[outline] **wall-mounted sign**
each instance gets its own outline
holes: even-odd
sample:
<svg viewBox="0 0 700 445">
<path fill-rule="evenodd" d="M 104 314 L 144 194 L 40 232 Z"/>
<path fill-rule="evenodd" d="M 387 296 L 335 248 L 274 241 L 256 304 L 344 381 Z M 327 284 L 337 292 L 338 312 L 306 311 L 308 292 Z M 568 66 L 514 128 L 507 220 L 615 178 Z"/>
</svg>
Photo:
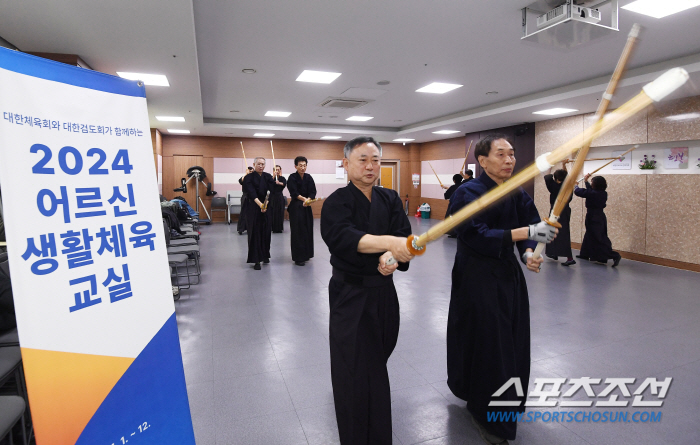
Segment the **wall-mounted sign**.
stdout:
<svg viewBox="0 0 700 445">
<path fill-rule="evenodd" d="M 632 151 L 620 159 L 616 160 L 611 164 L 613 170 L 630 170 L 632 166 Z M 612 157 L 618 157 L 622 155 L 626 150 L 622 151 L 612 151 Z"/>
<path fill-rule="evenodd" d="M 674 148 L 664 148 L 664 169 L 675 169 L 688 168 L 689 160 L 689 147 L 678 147 Z"/>
</svg>

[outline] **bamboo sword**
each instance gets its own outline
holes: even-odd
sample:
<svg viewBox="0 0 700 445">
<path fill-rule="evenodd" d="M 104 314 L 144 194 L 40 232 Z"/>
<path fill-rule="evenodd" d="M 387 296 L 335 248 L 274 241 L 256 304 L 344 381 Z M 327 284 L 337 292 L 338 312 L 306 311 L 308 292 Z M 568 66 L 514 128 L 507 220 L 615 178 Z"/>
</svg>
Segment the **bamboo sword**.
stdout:
<svg viewBox="0 0 700 445">
<path fill-rule="evenodd" d="M 407 247 L 413 255 L 424 255 L 427 243 L 435 240 L 517 189 L 524 184 L 563 160 L 578 150 L 582 144 L 586 144 L 608 132 L 646 108 L 650 104 L 660 101 L 684 84 L 689 78 L 687 71 L 682 68 L 673 68 L 645 86 L 641 92 L 620 107 L 606 119 L 598 121 L 582 133 L 551 152 L 540 155 L 535 162 L 524 169 L 507 181 L 491 190 L 419 236 L 410 235 L 407 240 Z M 391 257 L 386 264 L 391 264 L 396 261 Z"/>
<path fill-rule="evenodd" d="M 544 219 L 548 224 L 560 228 L 558 220 L 567 203 L 573 191 L 576 180 L 583 168 L 584 163 L 589 150 L 591 141 L 587 141 L 579 151 L 573 166 L 561 186 L 555 203 L 551 211 L 549 218 Z M 639 24 L 634 24 L 628 36 L 625 46 L 603 96 L 595 115 L 597 122 L 601 122 L 607 110 L 618 83 L 624 71 L 628 61 L 637 42 L 641 28 Z M 540 257 L 542 252 L 545 247 L 546 243 L 539 243 L 534 251 L 533 258 L 536 259 Z"/>
</svg>

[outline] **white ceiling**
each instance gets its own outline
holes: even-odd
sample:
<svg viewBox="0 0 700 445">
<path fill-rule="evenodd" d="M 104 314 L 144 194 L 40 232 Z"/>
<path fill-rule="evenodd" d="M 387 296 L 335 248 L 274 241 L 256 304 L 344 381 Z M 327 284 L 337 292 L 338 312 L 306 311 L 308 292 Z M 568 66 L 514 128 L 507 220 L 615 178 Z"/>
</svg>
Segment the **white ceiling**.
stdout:
<svg viewBox="0 0 700 445">
<path fill-rule="evenodd" d="M 637 92 L 642 85 L 670 66 L 685 65 L 694 80 L 676 96 L 700 95 L 700 7 L 658 20 L 620 9 L 620 31 L 583 45 L 564 50 L 521 40 L 521 8 L 534 0 L 402 0 L 331 2 L 322 0 L 288 1 L 155 0 L 144 2 L 130 2 L 65 0 L 60 2 L 0 0 L 0 36 L 24 51 L 75 53 L 101 72 L 129 71 L 166 74 L 172 87 L 146 87 L 152 127 L 165 131 L 169 128 L 188 128 L 193 134 L 239 137 L 251 137 L 255 131 L 274 131 L 275 138 L 316 139 L 328 134 L 342 135 L 345 140 L 360 134 L 372 134 L 384 142 L 399 137 L 415 138 L 417 142 L 453 137 L 433 135 L 432 131 L 447 128 L 466 132 L 546 119 L 531 112 L 556 106 L 593 112 L 616 63 L 632 24 L 637 21 L 646 27 L 614 104 L 619 104 Z M 349 87 L 385 90 L 375 101 L 359 109 L 330 112 L 317 106 L 325 98 L 341 96 Z M 294 82 L 304 69 L 340 72 L 341 76 L 329 85 Z M 415 93 L 416 89 L 435 81 L 465 85 L 443 95 Z M 155 120 L 155 115 L 185 115 L 186 123 L 166 124 Z M 344 120 L 355 113 L 375 116 L 367 123 L 351 123 Z M 289 118 L 265 118 L 264 113 L 269 110 L 293 112 Z M 242 74 L 244 68 L 255 68 L 256 74 Z M 376 85 L 386 79 L 389 85 Z"/>
</svg>

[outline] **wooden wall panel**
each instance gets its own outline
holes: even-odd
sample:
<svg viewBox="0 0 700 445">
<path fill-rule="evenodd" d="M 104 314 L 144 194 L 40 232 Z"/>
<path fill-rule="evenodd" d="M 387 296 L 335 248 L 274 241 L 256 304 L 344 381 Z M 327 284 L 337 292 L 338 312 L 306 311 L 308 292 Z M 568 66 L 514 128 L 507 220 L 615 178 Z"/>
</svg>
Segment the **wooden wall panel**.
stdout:
<svg viewBox="0 0 700 445">
<path fill-rule="evenodd" d="M 420 152 L 421 160 L 438 160 L 447 159 L 462 158 L 465 156 L 468 143 L 465 136 L 430 142 L 428 142 L 421 144 Z"/>
<path fill-rule="evenodd" d="M 409 212 L 409 215 L 415 214 L 415 211 L 420 204 L 424 203 L 428 203 L 431 207 L 431 219 L 444 220 L 445 215 L 449 202 L 449 201 L 444 199 L 426 198 L 421 198 L 420 202 L 413 205 Z"/>
<path fill-rule="evenodd" d="M 180 187 L 180 179 L 183 178 L 188 179 L 186 174 L 188 169 L 193 166 L 203 166 L 203 157 L 199 156 L 173 156 L 173 171 L 176 185 L 170 188 L 171 193 L 175 195 L 183 196 L 194 209 L 196 200 L 194 178 L 187 183 L 187 193 L 179 192 L 172 192 L 172 188 Z"/>
<path fill-rule="evenodd" d="M 647 122 L 647 111 L 645 110 L 607 133 L 596 139 L 591 143 L 591 147 L 617 146 L 622 145 L 645 144 L 647 140 L 648 127 Z M 597 120 L 594 113 L 584 115 L 584 128 L 587 129 L 594 125 Z M 606 119 L 616 111 L 613 110 L 606 114 Z"/>
<path fill-rule="evenodd" d="M 171 199 L 175 196 L 175 192 L 173 192 L 173 189 L 179 187 L 179 176 L 176 180 L 174 169 L 174 158 L 171 156 L 164 156 L 162 160 L 163 171 L 162 176 L 162 193 L 167 199 Z"/>
<path fill-rule="evenodd" d="M 656 104 L 649 110 L 648 117 L 648 143 L 662 142 L 694 140 L 700 139 L 700 96 L 690 97 Z"/>
<path fill-rule="evenodd" d="M 650 174 L 645 176 L 647 181 L 646 226 L 646 254 L 679 261 L 700 264 L 700 249 L 697 244 L 700 238 L 700 194 L 696 191 L 700 190 L 700 175 L 666 175 Z"/>
<path fill-rule="evenodd" d="M 270 140 L 257 138 L 238 138 L 195 136 L 179 136 L 163 135 L 163 148 L 165 156 L 184 155 L 191 155 L 216 158 L 242 157 L 240 141 L 243 142 L 246 157 L 250 166 L 255 156 L 261 156 L 271 160 Z M 311 159 L 328 160 L 339 160 L 343 158 L 344 142 L 296 140 L 273 140 L 276 158 L 292 159 L 300 155 Z"/>
<path fill-rule="evenodd" d="M 646 253 L 645 233 L 646 229 L 646 209 L 647 191 L 645 175 L 610 175 L 606 177 L 607 184 L 608 199 L 605 211 L 608 222 L 608 234 L 612 243 L 613 249 L 642 254 Z"/>
</svg>

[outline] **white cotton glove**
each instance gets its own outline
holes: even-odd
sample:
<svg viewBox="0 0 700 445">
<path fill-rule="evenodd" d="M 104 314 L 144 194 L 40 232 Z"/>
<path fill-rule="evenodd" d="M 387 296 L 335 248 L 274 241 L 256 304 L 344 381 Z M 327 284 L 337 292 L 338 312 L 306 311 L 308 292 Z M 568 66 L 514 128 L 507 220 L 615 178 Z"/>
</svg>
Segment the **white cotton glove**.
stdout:
<svg viewBox="0 0 700 445">
<path fill-rule="evenodd" d="M 523 253 L 521 257 L 523 262 L 523 263 L 527 264 L 528 257 L 529 258 L 533 256 L 533 252 L 531 251 L 527 251 Z"/>
<path fill-rule="evenodd" d="M 529 226 L 528 239 L 535 241 L 539 243 L 547 243 L 551 242 L 554 238 L 557 231 L 556 227 L 550 225 L 544 221 L 539 222 L 541 223 L 534 224 Z"/>
</svg>

